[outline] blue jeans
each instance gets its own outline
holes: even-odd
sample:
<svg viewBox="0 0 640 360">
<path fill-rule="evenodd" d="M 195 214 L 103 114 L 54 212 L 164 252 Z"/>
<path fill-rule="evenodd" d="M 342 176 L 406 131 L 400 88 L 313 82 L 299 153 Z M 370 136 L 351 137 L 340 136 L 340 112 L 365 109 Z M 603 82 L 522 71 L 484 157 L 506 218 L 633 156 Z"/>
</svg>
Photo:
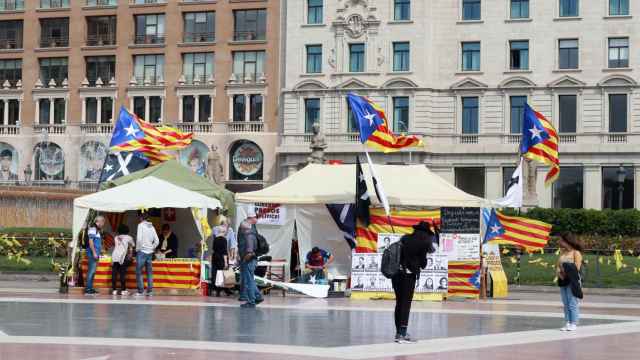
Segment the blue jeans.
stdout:
<svg viewBox="0 0 640 360">
<path fill-rule="evenodd" d="M 255 270 L 257 265 L 257 261 L 258 260 L 254 259 L 247 262 L 242 262 L 240 266 L 241 278 L 241 289 L 240 293 L 242 297 L 246 298 L 247 302 L 251 304 L 255 304 L 257 300 L 262 300 L 262 296 L 257 286 L 254 276 Z"/>
<path fill-rule="evenodd" d="M 93 285 L 97 267 L 98 260 L 93 257 L 92 255 L 87 255 L 88 261 L 88 267 L 87 274 L 85 291 L 90 290 L 94 290 Z"/>
<path fill-rule="evenodd" d="M 564 306 L 564 318 L 567 323 L 576 324 L 578 323 L 580 314 L 579 309 L 579 303 L 577 298 L 573 294 L 570 286 L 560 287 L 561 292 L 561 296 L 562 302 Z"/>
<path fill-rule="evenodd" d="M 136 253 L 136 277 L 138 293 L 142 293 L 144 290 L 144 285 L 142 273 L 142 268 L 145 267 L 147 278 L 147 291 L 151 293 L 153 289 L 152 258 L 153 254 L 147 254 L 140 251 Z"/>
</svg>

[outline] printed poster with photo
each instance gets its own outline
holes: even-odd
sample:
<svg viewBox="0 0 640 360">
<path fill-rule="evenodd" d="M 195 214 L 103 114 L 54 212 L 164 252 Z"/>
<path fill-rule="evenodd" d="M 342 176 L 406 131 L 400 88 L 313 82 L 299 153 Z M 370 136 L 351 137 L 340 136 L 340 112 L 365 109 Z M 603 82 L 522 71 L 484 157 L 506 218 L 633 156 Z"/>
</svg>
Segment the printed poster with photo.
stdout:
<svg viewBox="0 0 640 360">
<path fill-rule="evenodd" d="M 440 234 L 441 248 L 442 246 L 441 252 L 448 255 L 448 261 L 461 261 L 480 260 L 480 234 L 467 234 L 445 233 Z"/>
<path fill-rule="evenodd" d="M 380 233 L 378 234 L 377 243 L 377 252 L 379 253 L 383 253 L 385 249 L 389 247 L 392 244 L 398 241 L 399 241 L 402 236 L 402 234 L 385 233 Z"/>
</svg>

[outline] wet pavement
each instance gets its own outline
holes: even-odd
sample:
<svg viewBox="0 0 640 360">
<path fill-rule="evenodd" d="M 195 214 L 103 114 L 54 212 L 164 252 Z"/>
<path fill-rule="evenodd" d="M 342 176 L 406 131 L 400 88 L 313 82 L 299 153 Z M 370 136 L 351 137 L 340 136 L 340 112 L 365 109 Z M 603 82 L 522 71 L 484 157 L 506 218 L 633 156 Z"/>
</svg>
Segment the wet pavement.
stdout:
<svg viewBox="0 0 640 360">
<path fill-rule="evenodd" d="M 94 299 L 74 295 L 13 293 L 0 290 L 0 359 L 69 359 L 73 360 L 96 359 L 258 359 L 262 360 L 365 359 L 512 359 L 516 353 L 520 360 L 535 359 L 568 359 L 633 358 L 625 347 L 640 342 L 640 304 L 613 298 L 598 298 L 598 302 L 585 302 L 582 307 L 584 316 L 577 333 L 568 334 L 557 331 L 563 322 L 561 304 L 547 294 L 522 296 L 515 300 L 448 302 L 442 303 L 414 302 L 409 331 L 421 342 L 415 345 L 393 345 L 393 303 L 389 301 L 358 301 L 347 299 L 318 300 L 306 298 L 271 296 L 256 310 L 240 309 L 234 298 L 168 297 L 136 300 L 132 298 L 116 299 L 104 295 Z"/>
</svg>

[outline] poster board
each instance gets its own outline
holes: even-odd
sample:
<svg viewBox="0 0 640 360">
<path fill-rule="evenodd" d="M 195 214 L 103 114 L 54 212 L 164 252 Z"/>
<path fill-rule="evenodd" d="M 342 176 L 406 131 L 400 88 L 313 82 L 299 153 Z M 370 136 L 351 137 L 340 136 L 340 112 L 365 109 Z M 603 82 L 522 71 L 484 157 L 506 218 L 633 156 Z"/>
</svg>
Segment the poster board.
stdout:
<svg viewBox="0 0 640 360">
<path fill-rule="evenodd" d="M 280 204 L 256 203 L 254 206 L 256 215 L 257 215 L 258 224 L 265 225 L 275 225 L 280 226 L 284 224 L 286 217 L 286 208 Z"/>
<path fill-rule="evenodd" d="M 449 296 L 478 298 L 480 294 L 480 247 L 481 242 L 480 231 L 480 208 L 442 207 L 441 212 L 441 229 L 440 240 L 442 251 L 447 255 L 449 288 L 447 293 Z"/>
</svg>

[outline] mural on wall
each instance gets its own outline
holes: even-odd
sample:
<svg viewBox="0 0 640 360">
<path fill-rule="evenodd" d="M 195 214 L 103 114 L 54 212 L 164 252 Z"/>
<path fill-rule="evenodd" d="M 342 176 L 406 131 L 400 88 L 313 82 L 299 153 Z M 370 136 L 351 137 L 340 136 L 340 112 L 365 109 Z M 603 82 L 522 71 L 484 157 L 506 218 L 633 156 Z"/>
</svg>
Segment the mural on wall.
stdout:
<svg viewBox="0 0 640 360">
<path fill-rule="evenodd" d="M 202 176 L 206 176 L 207 170 L 207 161 L 209 149 L 205 144 L 197 140 L 193 140 L 189 146 L 179 152 L 179 159 L 180 163 L 189 168 L 198 175 Z"/>
<path fill-rule="evenodd" d="M 17 151 L 9 144 L 0 142 L 0 181 L 18 181 L 18 168 L 19 164 Z"/>
<path fill-rule="evenodd" d="M 79 179 L 82 181 L 93 181 L 97 182 L 99 179 L 102 167 L 108 151 L 106 146 L 103 143 L 95 141 L 89 141 L 82 145 L 80 152 L 81 152 L 79 168 Z"/>
<path fill-rule="evenodd" d="M 57 144 L 49 142 L 44 142 L 37 144 L 34 150 L 34 164 L 35 168 L 34 175 L 34 180 L 45 181 L 55 181 L 64 180 L 64 165 L 65 167 L 64 153 L 61 148 Z"/>
</svg>

